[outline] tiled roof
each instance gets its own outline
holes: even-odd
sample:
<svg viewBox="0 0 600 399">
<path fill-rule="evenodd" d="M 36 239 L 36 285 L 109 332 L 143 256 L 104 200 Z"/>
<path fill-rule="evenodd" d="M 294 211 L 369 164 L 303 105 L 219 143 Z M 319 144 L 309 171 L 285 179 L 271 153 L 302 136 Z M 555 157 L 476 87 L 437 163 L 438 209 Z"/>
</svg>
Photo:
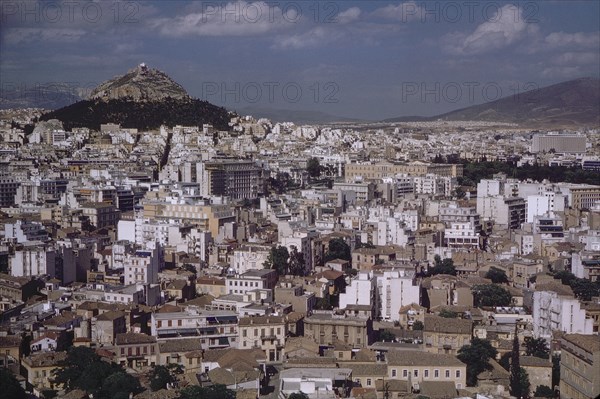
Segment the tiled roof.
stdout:
<svg viewBox="0 0 600 399">
<path fill-rule="evenodd" d="M 127 333 L 123 333 L 117 334 L 116 339 L 116 345 L 138 344 L 149 343 L 155 343 L 156 341 L 155 337 L 139 333 L 129 332 Z"/>
<path fill-rule="evenodd" d="M 165 353 L 189 352 L 201 349 L 201 338 L 184 338 L 182 339 L 170 339 L 163 341 L 159 341 L 159 353 Z"/>
<path fill-rule="evenodd" d="M 424 332 L 438 332 L 460 334 L 471 334 L 472 330 L 472 321 L 470 320 L 454 318 L 446 318 L 434 315 L 426 314 L 425 317 L 424 328 Z"/>
<path fill-rule="evenodd" d="M 600 335 L 595 335 L 573 334 L 565 334 L 562 338 L 570 342 L 591 353 L 600 351 Z"/>
<path fill-rule="evenodd" d="M 67 352 L 43 352 L 41 353 L 34 354 L 24 359 L 24 362 L 33 367 L 45 367 L 56 366 L 67 358 Z"/>
<path fill-rule="evenodd" d="M 551 368 L 552 364 L 549 359 L 545 359 L 534 356 L 520 356 L 520 365 L 523 367 L 546 367 Z"/>
<path fill-rule="evenodd" d="M 388 363 L 389 365 L 404 366 L 464 366 L 464 364 L 454 356 L 443 354 L 436 354 L 422 351 L 402 350 L 390 350 L 387 355 Z"/>
</svg>

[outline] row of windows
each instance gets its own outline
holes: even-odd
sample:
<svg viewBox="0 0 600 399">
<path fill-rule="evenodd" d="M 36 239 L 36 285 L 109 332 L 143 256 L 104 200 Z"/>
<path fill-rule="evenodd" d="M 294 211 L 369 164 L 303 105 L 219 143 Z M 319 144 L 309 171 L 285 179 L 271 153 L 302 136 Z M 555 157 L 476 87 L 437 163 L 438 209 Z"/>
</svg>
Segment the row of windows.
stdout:
<svg viewBox="0 0 600 399">
<path fill-rule="evenodd" d="M 440 369 L 433 369 L 433 378 L 440 378 Z M 409 374 L 409 369 L 402 369 L 402 378 L 408 378 Z M 425 369 L 423 373 L 423 378 L 430 378 L 430 369 Z M 445 378 L 451 378 L 451 371 L 448 369 L 446 369 L 444 374 Z M 419 376 L 419 370 L 414 368 L 412 375 L 413 377 L 418 378 Z M 397 369 L 391 369 L 391 377 L 397 377 Z M 455 370 L 455 378 L 461 378 L 461 370 Z"/>
</svg>

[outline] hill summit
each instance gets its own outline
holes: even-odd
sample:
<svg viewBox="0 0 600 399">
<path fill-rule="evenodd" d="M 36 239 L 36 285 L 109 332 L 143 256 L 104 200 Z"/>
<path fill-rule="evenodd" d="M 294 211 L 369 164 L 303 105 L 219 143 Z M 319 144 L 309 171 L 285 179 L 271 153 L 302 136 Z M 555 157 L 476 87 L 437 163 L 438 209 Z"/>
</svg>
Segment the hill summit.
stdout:
<svg viewBox="0 0 600 399">
<path fill-rule="evenodd" d="M 184 88 L 172 79 L 165 73 L 159 70 L 148 67 L 144 62 L 130 70 L 125 74 L 114 78 L 104 82 L 94 89 L 90 95 L 90 100 L 101 100 L 105 101 L 119 99 L 130 99 L 134 101 L 159 101 L 167 98 L 178 99 L 188 99 L 189 96 Z"/>
<path fill-rule="evenodd" d="M 83 100 L 42 115 L 40 120 L 45 121 L 52 119 L 57 119 L 63 122 L 65 129 L 70 130 L 77 127 L 85 127 L 96 130 L 100 130 L 100 125 L 106 123 L 116 123 L 126 128 L 136 128 L 142 130 L 157 129 L 162 125 L 173 126 L 177 125 L 200 126 L 210 124 L 221 130 L 227 129 L 230 115 L 226 109 L 189 96 L 184 88 L 162 71 L 149 68 L 143 63 L 123 74 L 105 82 L 94 89 L 87 100 Z"/>
</svg>

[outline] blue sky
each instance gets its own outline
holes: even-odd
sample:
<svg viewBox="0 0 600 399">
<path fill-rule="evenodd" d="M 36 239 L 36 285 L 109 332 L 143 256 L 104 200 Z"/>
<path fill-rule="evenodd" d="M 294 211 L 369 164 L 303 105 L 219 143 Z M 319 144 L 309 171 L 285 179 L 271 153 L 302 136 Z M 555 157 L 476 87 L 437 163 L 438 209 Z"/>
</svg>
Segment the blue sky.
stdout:
<svg viewBox="0 0 600 399">
<path fill-rule="evenodd" d="M 600 1 L 522 1 L 518 2 L 442 1 L 340 1 L 204 2 L 162 1 L 121 2 L 76 0 L 68 1 L 4 1 L 0 2 L 0 73 L 3 87 L 33 87 L 37 84 L 64 82 L 88 89 L 143 62 L 164 71 L 186 88 L 191 95 L 237 110 L 249 105 L 264 107 L 321 111 L 341 116 L 376 119 L 407 115 L 433 115 L 533 88 L 585 76 L 600 77 Z"/>
</svg>

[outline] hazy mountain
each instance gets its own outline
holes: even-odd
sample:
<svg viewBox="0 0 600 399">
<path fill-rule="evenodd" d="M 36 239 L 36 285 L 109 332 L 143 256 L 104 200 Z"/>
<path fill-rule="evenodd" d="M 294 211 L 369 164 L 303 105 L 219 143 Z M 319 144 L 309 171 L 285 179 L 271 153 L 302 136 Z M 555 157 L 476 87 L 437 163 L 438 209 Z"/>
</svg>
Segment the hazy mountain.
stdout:
<svg viewBox="0 0 600 399">
<path fill-rule="evenodd" d="M 386 122 L 400 122 L 410 120 L 445 120 L 449 121 L 466 120 L 491 121 L 515 123 L 526 125 L 600 125 L 600 80 L 592 78 L 581 78 L 502 98 L 495 101 L 460 109 L 428 118 L 410 119 L 406 117 L 387 119 Z"/>
<path fill-rule="evenodd" d="M 237 112 L 241 115 L 251 115 L 256 118 L 267 118 L 274 122 L 292 122 L 296 124 L 321 124 L 339 122 L 355 122 L 360 120 L 337 116 L 318 111 L 296 110 L 256 107 L 250 106 L 241 109 Z"/>
<path fill-rule="evenodd" d="M 71 85 L 60 83 L 48 83 L 46 84 L 39 84 L 32 86 L 26 86 L 5 84 L 0 91 L 0 109 L 17 109 L 32 108 L 55 109 L 68 105 L 83 99 L 81 95 L 83 90 L 77 87 Z"/>
<path fill-rule="evenodd" d="M 182 86 L 177 83 L 164 73 L 141 64 L 124 75 L 116 77 L 101 84 L 91 92 L 89 100 L 83 100 L 43 115 L 40 120 L 58 119 L 63 122 L 66 129 L 70 129 L 74 127 L 88 127 L 97 131 L 102 123 L 117 123 L 127 128 L 137 128 L 142 130 L 157 129 L 163 124 L 173 126 L 177 124 L 199 126 L 206 123 L 211 124 L 219 129 L 227 129 L 230 115 L 227 110 L 207 102 L 190 97 Z"/>
</svg>

